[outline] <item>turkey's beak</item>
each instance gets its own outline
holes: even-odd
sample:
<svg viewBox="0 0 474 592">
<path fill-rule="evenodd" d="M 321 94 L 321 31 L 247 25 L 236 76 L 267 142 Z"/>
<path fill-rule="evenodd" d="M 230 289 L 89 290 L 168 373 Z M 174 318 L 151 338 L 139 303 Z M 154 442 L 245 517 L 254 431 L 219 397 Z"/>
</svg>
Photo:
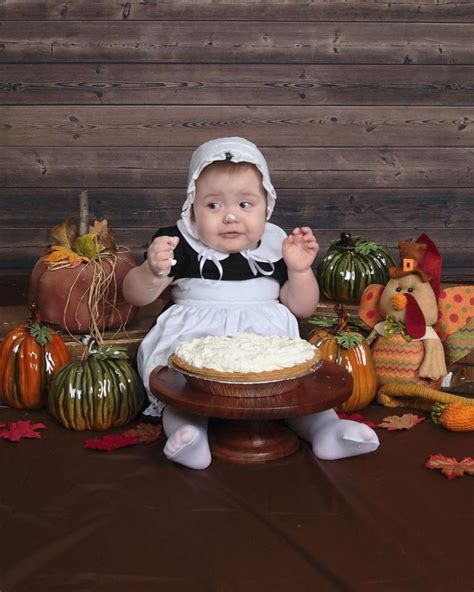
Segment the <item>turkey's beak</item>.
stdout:
<svg viewBox="0 0 474 592">
<path fill-rule="evenodd" d="M 405 294 L 395 294 L 392 298 L 392 306 L 395 311 L 400 311 L 405 309 L 407 305 L 407 298 Z"/>
</svg>

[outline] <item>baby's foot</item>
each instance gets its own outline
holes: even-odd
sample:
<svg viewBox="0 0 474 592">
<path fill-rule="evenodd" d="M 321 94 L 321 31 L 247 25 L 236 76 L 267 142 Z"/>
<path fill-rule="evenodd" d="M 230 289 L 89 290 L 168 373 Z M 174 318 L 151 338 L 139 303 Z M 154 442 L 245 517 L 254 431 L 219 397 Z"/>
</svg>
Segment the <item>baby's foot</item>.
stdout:
<svg viewBox="0 0 474 592">
<path fill-rule="evenodd" d="M 173 432 L 168 439 L 164 448 L 164 453 L 166 457 L 172 461 L 193 469 L 205 469 L 211 464 L 211 456 L 206 431 L 191 425 L 184 425 Z"/>
<path fill-rule="evenodd" d="M 365 424 L 348 420 L 335 419 L 327 423 L 314 432 L 312 440 L 312 448 L 316 457 L 327 460 L 332 460 L 365 454 L 373 451 L 377 449 L 379 445 L 379 440 L 376 434 L 370 427 Z"/>
</svg>

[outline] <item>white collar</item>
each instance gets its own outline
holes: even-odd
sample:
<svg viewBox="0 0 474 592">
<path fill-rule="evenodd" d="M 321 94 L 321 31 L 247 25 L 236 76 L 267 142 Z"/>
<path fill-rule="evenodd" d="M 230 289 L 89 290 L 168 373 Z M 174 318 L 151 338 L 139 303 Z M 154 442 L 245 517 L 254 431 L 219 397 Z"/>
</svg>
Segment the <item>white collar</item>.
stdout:
<svg viewBox="0 0 474 592">
<path fill-rule="evenodd" d="M 287 236 L 283 229 L 271 223 L 267 222 L 265 225 L 265 230 L 258 247 L 250 252 L 253 259 L 262 262 L 270 262 L 274 263 L 282 258 L 282 245 L 283 241 Z M 188 244 L 199 254 L 210 248 L 199 240 L 193 237 L 187 230 L 181 218 L 176 222 L 179 230 Z M 226 253 L 213 249 L 214 257 L 220 261 L 229 257 L 229 253 Z M 246 251 L 242 251 L 241 255 L 248 259 Z"/>
</svg>

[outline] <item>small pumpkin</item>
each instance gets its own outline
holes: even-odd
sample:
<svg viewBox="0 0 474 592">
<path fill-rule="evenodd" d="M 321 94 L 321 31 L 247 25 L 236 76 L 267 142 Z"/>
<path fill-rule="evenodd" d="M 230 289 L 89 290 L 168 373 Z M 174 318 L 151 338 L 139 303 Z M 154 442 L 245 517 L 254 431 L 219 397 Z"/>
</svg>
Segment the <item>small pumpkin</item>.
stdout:
<svg viewBox="0 0 474 592">
<path fill-rule="evenodd" d="M 91 342 L 87 358 L 81 361 L 73 362 L 63 367 L 57 374 L 49 390 L 48 403 L 48 411 L 66 428 L 80 431 L 85 430 L 104 431 L 110 428 L 124 425 L 133 420 L 141 409 L 145 399 L 144 388 L 137 373 L 128 362 L 125 348 L 109 346 L 95 348 Z"/>
<path fill-rule="evenodd" d="M 351 233 L 345 232 L 340 234 L 340 240 L 334 241 L 330 246 L 325 256 L 319 263 L 317 269 L 317 276 L 321 291 L 329 299 L 344 303 L 358 303 L 366 287 L 371 284 L 386 284 L 389 278 L 389 267 L 396 265 L 387 248 L 377 243 L 367 241 L 359 237 L 352 238 Z"/>
<path fill-rule="evenodd" d="M 341 412 L 352 412 L 366 407 L 375 397 L 377 388 L 377 381 L 375 365 L 370 348 L 363 336 L 359 333 L 348 328 L 348 316 L 343 306 L 339 304 L 334 307 L 338 316 L 337 321 L 325 319 L 320 322 L 313 320 L 313 324 L 322 325 L 320 329 L 315 331 L 309 338 L 310 342 L 320 350 L 322 359 L 339 364 L 351 373 L 353 381 L 353 389 L 350 397 L 336 409 Z"/>
<path fill-rule="evenodd" d="M 47 389 L 54 376 L 62 366 L 70 361 L 70 355 L 64 342 L 56 330 L 42 323 L 39 311 L 35 306 L 30 306 L 31 319 L 27 320 L 11 330 L 4 338 L 0 352 L 0 399 L 9 406 L 20 409 L 36 409 L 44 406 L 47 398 Z"/>
</svg>

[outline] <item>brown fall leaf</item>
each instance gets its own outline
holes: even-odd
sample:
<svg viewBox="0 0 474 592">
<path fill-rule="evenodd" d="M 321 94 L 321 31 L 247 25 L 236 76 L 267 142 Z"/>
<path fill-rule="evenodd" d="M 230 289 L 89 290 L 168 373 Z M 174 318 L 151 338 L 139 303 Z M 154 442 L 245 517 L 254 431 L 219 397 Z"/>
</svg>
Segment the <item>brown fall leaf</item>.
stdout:
<svg viewBox="0 0 474 592">
<path fill-rule="evenodd" d="M 385 417 L 381 423 L 377 424 L 377 427 L 385 428 L 389 431 L 399 430 L 406 429 L 410 429 L 417 425 L 425 420 L 425 417 L 421 417 L 415 414 L 404 414 L 400 416 L 394 415 Z"/>
<path fill-rule="evenodd" d="M 137 437 L 142 444 L 149 444 L 157 440 L 161 436 L 162 432 L 162 425 L 158 424 L 154 425 L 150 423 L 139 423 L 134 427 L 127 430 L 122 433 L 125 435 L 133 436 Z"/>
<path fill-rule="evenodd" d="M 77 225 L 71 222 L 70 219 L 66 219 L 61 223 L 53 227 L 50 233 L 53 238 L 57 241 L 58 245 L 66 247 L 71 249 L 75 239 L 77 235 Z"/>
<path fill-rule="evenodd" d="M 96 220 L 94 221 L 94 225 L 90 225 L 89 227 L 89 231 L 90 233 L 94 233 L 99 235 L 108 233 L 108 223 L 107 219 L 102 219 L 104 220 Z"/>
<path fill-rule="evenodd" d="M 465 474 L 474 475 L 474 460 L 470 457 L 465 457 L 460 461 L 453 457 L 447 457 L 439 453 L 429 457 L 425 464 L 425 467 L 431 469 L 437 469 L 441 470 L 442 474 L 451 480 L 457 477 L 461 477 Z"/>
<path fill-rule="evenodd" d="M 103 249 L 110 252 L 114 252 L 117 250 L 115 237 L 109 227 L 107 219 L 100 220 L 102 221 L 95 220 L 93 226 L 90 226 L 89 231 L 91 233 L 97 234 L 99 243 L 105 248 Z"/>
</svg>

